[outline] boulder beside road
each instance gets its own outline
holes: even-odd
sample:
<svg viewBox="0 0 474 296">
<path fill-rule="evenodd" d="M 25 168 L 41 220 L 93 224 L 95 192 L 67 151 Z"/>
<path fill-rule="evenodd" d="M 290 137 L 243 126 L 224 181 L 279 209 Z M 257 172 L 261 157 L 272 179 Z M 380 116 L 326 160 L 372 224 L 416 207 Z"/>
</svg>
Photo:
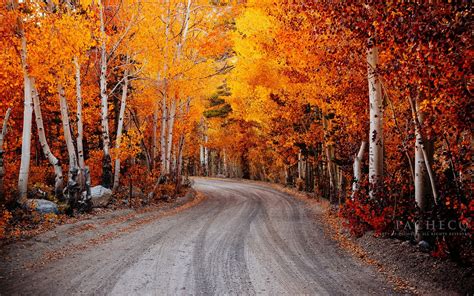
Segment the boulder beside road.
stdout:
<svg viewBox="0 0 474 296">
<path fill-rule="evenodd" d="M 112 190 L 104 187 L 100 185 L 92 187 L 91 186 L 90 192 L 91 190 L 91 198 L 92 206 L 95 207 L 106 207 L 110 201 L 112 197 Z"/>
</svg>

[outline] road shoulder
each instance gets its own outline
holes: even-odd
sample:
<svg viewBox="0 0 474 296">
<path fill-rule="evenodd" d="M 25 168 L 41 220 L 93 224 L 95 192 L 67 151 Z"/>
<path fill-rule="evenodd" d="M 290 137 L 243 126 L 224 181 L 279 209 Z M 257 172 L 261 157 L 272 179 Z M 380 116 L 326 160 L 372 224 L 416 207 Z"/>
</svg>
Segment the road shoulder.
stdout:
<svg viewBox="0 0 474 296">
<path fill-rule="evenodd" d="M 0 286 L 10 279 L 26 270 L 31 271 L 42 267 L 55 261 L 81 252 L 137 230 L 163 217 L 173 215 L 199 204 L 204 200 L 205 196 L 191 189 L 183 196 L 178 198 L 174 201 L 136 209 L 124 209 L 116 211 L 109 211 L 95 215 L 89 215 L 72 223 L 58 225 L 51 229 L 24 239 L 20 239 L 0 247 L 0 261 L 4 264 L 0 264 Z"/>
</svg>

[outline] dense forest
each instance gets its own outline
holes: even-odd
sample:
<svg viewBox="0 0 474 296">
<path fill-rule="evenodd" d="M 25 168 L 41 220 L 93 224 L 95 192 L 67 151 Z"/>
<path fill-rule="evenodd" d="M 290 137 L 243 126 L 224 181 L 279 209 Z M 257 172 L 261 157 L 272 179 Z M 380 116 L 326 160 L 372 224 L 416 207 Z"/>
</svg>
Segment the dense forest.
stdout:
<svg viewBox="0 0 474 296">
<path fill-rule="evenodd" d="M 121 0 L 7 0 L 0 7 L 0 122 L 3 128 L 0 135 L 0 236 L 4 236 L 15 211 L 41 198 L 64 206 L 60 208 L 70 214 L 91 209 L 91 190 L 111 190 L 118 199 L 128 187 L 138 186 L 147 200 L 176 195 L 191 175 L 243 178 L 281 183 L 329 200 L 355 236 L 371 230 L 380 235 L 403 236 L 408 231 L 411 238 L 430 244 L 433 255 L 461 260 L 472 256 L 472 244 L 474 203 L 472 199 L 472 165 L 473 23 L 470 3 L 434 4 L 395 2 L 352 3 L 315 1 Z"/>
</svg>

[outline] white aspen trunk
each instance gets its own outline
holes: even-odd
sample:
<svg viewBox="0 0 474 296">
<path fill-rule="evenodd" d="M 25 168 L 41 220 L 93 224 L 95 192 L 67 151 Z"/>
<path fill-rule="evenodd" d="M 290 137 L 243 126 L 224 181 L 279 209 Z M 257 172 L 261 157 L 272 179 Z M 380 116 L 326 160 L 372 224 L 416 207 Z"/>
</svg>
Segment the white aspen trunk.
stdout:
<svg viewBox="0 0 474 296">
<path fill-rule="evenodd" d="M 185 141 L 184 133 L 182 136 L 181 134 L 178 143 L 177 155 L 176 164 L 176 168 L 175 173 L 176 171 L 175 186 L 175 194 L 178 194 L 181 186 L 182 180 L 182 175 L 183 156 L 183 152 Z"/>
<path fill-rule="evenodd" d="M 80 64 L 77 57 L 74 57 L 75 72 L 76 92 L 76 100 L 77 106 L 76 110 L 77 126 L 77 136 L 76 141 L 77 146 L 78 162 L 82 175 L 85 168 L 84 150 L 83 145 L 83 129 L 82 106 L 81 82 Z"/>
<path fill-rule="evenodd" d="M 352 193 L 351 198 L 354 198 L 355 193 L 359 190 L 359 183 L 361 179 L 362 175 L 362 170 L 361 172 L 362 166 L 362 161 L 363 157 L 366 147 L 367 143 L 366 141 L 362 141 L 360 148 L 357 154 L 354 159 L 353 170 L 354 176 L 354 180 L 352 186 Z"/>
<path fill-rule="evenodd" d="M 223 172 L 226 177 L 228 177 L 228 167 L 227 160 L 226 151 L 224 147 L 223 149 L 223 171 L 225 172 Z"/>
<path fill-rule="evenodd" d="M 74 145 L 70 126 L 68 108 L 63 86 L 60 84 L 58 84 L 58 91 L 60 103 L 61 114 L 61 118 L 63 127 L 63 131 L 69 158 L 69 174 L 73 169 L 77 168 L 77 158 Z"/>
<path fill-rule="evenodd" d="M 170 174 L 172 169 L 171 165 L 173 161 L 172 159 L 173 151 L 173 143 L 174 125 L 176 113 L 176 107 L 178 98 L 174 97 L 175 98 L 171 98 L 171 105 L 168 111 L 167 122 L 166 142 L 165 152 L 165 163 L 164 170 L 166 175 Z M 188 0 L 187 2 L 185 14 L 183 21 L 181 40 L 178 45 L 176 51 L 176 61 L 180 60 L 181 55 L 187 36 L 189 24 L 190 8 L 191 4 L 191 0 Z M 166 24 L 166 40 L 168 37 L 168 25 L 169 19 L 167 19 Z M 167 72 L 165 70 L 164 76 L 166 79 Z M 166 56 L 165 58 L 165 65 L 166 63 Z M 169 10 L 168 12 L 168 18 L 169 16 Z"/>
<path fill-rule="evenodd" d="M 31 137 L 32 123 L 33 107 L 32 96 L 31 81 L 28 73 L 27 56 L 27 42 L 23 30 L 21 33 L 21 59 L 23 71 L 24 85 L 24 105 L 23 122 L 22 141 L 21 158 L 18 183 L 18 191 L 19 193 L 17 201 L 21 204 L 25 203 L 27 199 L 28 180 L 29 174 L 30 163 Z"/>
<path fill-rule="evenodd" d="M 327 166 L 329 178 L 330 186 L 330 202 L 333 202 L 333 199 L 336 192 L 335 171 L 332 159 L 330 148 L 328 145 L 325 145 L 325 151 L 327 162 Z"/>
<path fill-rule="evenodd" d="M 157 133 L 158 117 L 159 111 L 158 104 L 156 104 L 155 109 L 153 115 L 153 120 L 152 139 L 151 159 L 151 164 L 150 166 L 153 170 L 155 166 L 155 161 L 157 153 L 158 146 L 157 143 Z"/>
<path fill-rule="evenodd" d="M 11 110 L 11 108 L 8 108 L 4 117 L 2 129 L 0 133 L 0 203 L 2 203 L 5 201 L 4 190 L 3 180 L 5 175 L 4 160 L 4 156 L 3 158 L 4 153 L 3 146 L 5 137 L 7 133 L 8 121 L 10 116 Z"/>
<path fill-rule="evenodd" d="M 108 105 L 107 82 L 107 62 L 106 39 L 105 25 L 104 14 L 104 8 L 102 3 L 100 0 L 99 5 L 100 24 L 101 40 L 101 45 L 100 52 L 101 50 L 100 69 L 100 83 L 101 105 L 101 125 L 102 131 L 103 153 L 103 166 L 102 185 L 107 188 L 110 188 L 112 184 L 112 171 L 110 152 L 110 137 L 108 121 Z"/>
<path fill-rule="evenodd" d="M 202 145 L 200 145 L 200 165 L 201 169 L 205 175 L 205 163 L 204 150 L 204 146 Z"/>
<path fill-rule="evenodd" d="M 178 61 L 180 59 L 183 48 L 186 41 L 189 27 L 190 14 L 191 10 L 191 0 L 188 0 L 187 2 L 184 19 L 183 20 L 182 32 L 181 39 L 180 43 L 178 44 L 176 56 Z"/>
<path fill-rule="evenodd" d="M 207 147 L 208 140 L 208 136 L 206 135 L 204 135 L 205 144 L 204 149 L 204 164 L 205 168 L 206 176 L 210 176 L 209 167 L 209 149 Z"/>
<path fill-rule="evenodd" d="M 425 161 L 423 154 L 423 139 L 419 130 L 415 128 L 415 175 L 414 179 L 415 191 L 415 201 L 421 212 L 421 217 L 426 210 L 427 206 L 427 173 Z M 422 234 L 423 228 L 423 220 L 419 217 L 420 219 L 416 221 L 415 226 L 415 239 L 420 242 L 423 238 Z M 422 122 L 422 118 L 421 114 L 418 114 L 419 121 Z"/>
<path fill-rule="evenodd" d="M 160 150 L 161 158 L 161 170 L 160 174 L 162 175 L 166 175 L 167 174 L 166 169 L 166 156 L 167 148 L 166 133 L 167 121 L 168 123 L 167 116 L 167 105 L 166 94 L 164 91 L 162 101 L 162 116 L 160 134 Z"/>
<path fill-rule="evenodd" d="M 176 173 L 178 178 L 182 177 L 181 176 L 183 160 L 183 153 L 185 141 L 185 136 L 183 135 L 181 135 L 179 141 L 178 148 L 178 152 L 176 168 Z"/>
<path fill-rule="evenodd" d="M 116 144 L 115 149 L 119 151 L 121 144 L 122 135 L 124 118 L 126 106 L 126 102 L 128 89 L 128 72 L 126 69 L 124 72 L 124 80 L 123 84 L 122 91 L 121 105 L 119 113 L 119 120 L 117 129 Z M 114 192 L 118 188 L 119 184 L 120 172 L 120 157 L 117 157 L 115 161 L 114 180 L 113 187 Z"/>
<path fill-rule="evenodd" d="M 409 99 L 410 105 L 412 112 L 413 120 L 415 124 L 415 134 L 417 137 L 416 141 L 418 144 L 419 149 L 422 153 L 425 166 L 429 179 L 431 187 L 434 202 L 437 206 L 438 202 L 438 195 L 437 190 L 434 173 L 431 167 L 430 160 L 425 144 L 425 140 L 423 136 L 422 129 L 419 119 L 419 116 L 414 103 L 410 97 Z M 414 165 L 417 166 L 417 164 Z"/>
<path fill-rule="evenodd" d="M 172 99 L 170 110 L 169 113 L 168 127 L 167 136 L 166 165 L 165 170 L 168 175 L 171 171 L 171 158 L 173 143 L 173 138 L 174 124 L 176 113 L 176 98 Z"/>
<path fill-rule="evenodd" d="M 176 151 L 177 153 L 176 147 L 177 146 L 173 145 L 172 153 L 171 154 L 170 169 L 170 173 L 173 175 L 177 174 L 176 173 L 177 155 Z M 178 147 L 179 145 L 179 140 L 178 142 Z"/>
<path fill-rule="evenodd" d="M 334 202 L 334 198 L 337 193 L 336 172 L 336 168 L 333 162 L 334 152 L 334 148 L 332 144 L 328 144 L 326 140 L 328 136 L 328 131 L 330 128 L 330 123 L 327 118 L 323 114 L 323 126 L 325 134 L 325 139 L 326 143 L 324 143 L 324 150 L 327 162 L 327 170 L 329 178 L 329 183 L 330 187 L 329 198 L 331 203 Z"/>
<path fill-rule="evenodd" d="M 168 72 L 168 48 L 170 27 L 170 11 L 169 2 L 170 1 L 166 0 L 164 4 L 167 8 L 167 12 L 165 20 L 165 40 L 164 51 L 162 87 L 162 101 L 161 105 L 162 109 L 162 114 L 160 134 L 160 159 L 161 163 L 160 170 L 160 175 L 163 176 L 169 174 L 166 170 L 166 161 L 167 145 L 166 134 L 168 119 L 167 96 L 168 82 L 167 78 Z"/>
<path fill-rule="evenodd" d="M 176 175 L 177 193 L 179 190 L 181 183 L 182 168 L 183 162 L 183 153 L 185 142 L 185 133 L 181 134 L 178 143 L 177 159 L 176 168 Z M 188 114 L 190 110 L 190 106 L 191 98 L 188 98 L 186 104 L 185 114 L 187 115 Z"/>
<path fill-rule="evenodd" d="M 369 145 L 369 181 L 371 184 L 371 189 L 370 193 L 371 199 L 375 197 L 375 193 L 379 192 L 382 188 L 383 184 L 383 119 L 384 108 L 380 81 L 378 77 L 378 49 L 373 39 L 369 37 L 367 55 L 368 73 L 369 98 L 370 112 L 370 122 Z"/>
<path fill-rule="evenodd" d="M 32 95 L 35 118 L 40 143 L 44 155 L 48 160 L 54 169 L 55 175 L 55 187 L 54 191 L 56 196 L 62 200 L 64 187 L 63 180 L 64 178 L 62 168 L 58 159 L 53 155 L 47 142 L 44 126 L 39 98 L 38 93 L 35 86 L 34 79 L 31 77 Z"/>
</svg>

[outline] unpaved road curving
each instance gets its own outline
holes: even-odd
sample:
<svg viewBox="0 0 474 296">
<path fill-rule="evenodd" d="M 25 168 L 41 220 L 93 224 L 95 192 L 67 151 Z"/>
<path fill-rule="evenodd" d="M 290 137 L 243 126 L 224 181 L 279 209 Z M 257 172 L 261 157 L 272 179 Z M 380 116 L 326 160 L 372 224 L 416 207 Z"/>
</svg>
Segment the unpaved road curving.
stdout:
<svg viewBox="0 0 474 296">
<path fill-rule="evenodd" d="M 7 266 L 1 269 L 0 294 L 69 295 L 79 294 L 90 295 L 250 295 L 377 295 L 396 294 L 375 270 L 357 261 L 339 249 L 334 242 L 325 236 L 322 226 L 305 207 L 304 203 L 276 190 L 260 185 L 223 180 L 196 179 L 194 188 L 207 196 L 206 200 L 196 206 L 173 215 L 165 216 L 86 249 L 79 249 L 58 259 L 28 268 L 18 268 L 25 260 L 14 256 L 48 247 L 54 254 L 55 240 L 45 241 L 40 238 L 51 237 L 48 233 L 23 244 L 17 248 L 11 246 L 2 256 Z M 62 251 L 67 251 L 67 243 L 62 242 Z M 67 235 L 56 232 L 55 238 Z M 89 226 L 99 232 L 97 227 Z M 73 237 L 78 239 L 84 234 Z"/>
</svg>

